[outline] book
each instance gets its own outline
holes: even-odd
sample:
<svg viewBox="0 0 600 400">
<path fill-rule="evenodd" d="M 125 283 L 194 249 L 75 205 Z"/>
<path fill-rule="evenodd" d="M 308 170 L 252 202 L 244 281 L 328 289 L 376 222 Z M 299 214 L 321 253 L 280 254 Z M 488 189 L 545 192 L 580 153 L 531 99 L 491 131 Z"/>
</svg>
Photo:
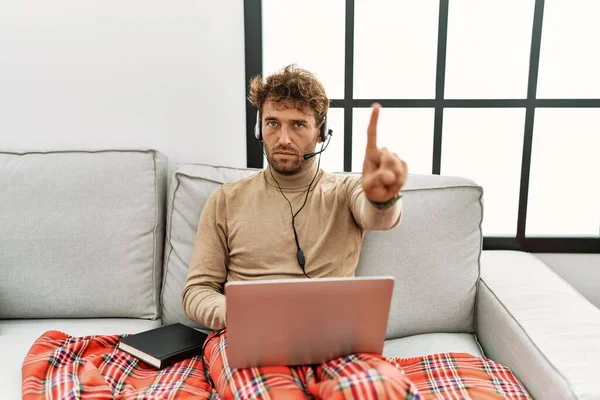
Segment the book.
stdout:
<svg viewBox="0 0 600 400">
<path fill-rule="evenodd" d="M 208 336 L 205 332 L 200 331 L 179 323 L 175 323 L 124 337 L 119 340 L 118 348 L 123 351 L 141 360 L 158 369 L 161 369 L 179 361 L 201 354 L 203 345 Z"/>
</svg>

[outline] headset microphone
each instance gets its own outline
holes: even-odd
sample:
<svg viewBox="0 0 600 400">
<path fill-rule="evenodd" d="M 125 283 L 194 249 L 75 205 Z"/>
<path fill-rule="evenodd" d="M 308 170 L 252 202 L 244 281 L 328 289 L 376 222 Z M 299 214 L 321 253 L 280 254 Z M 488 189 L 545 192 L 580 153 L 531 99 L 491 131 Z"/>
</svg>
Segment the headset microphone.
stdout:
<svg viewBox="0 0 600 400">
<path fill-rule="evenodd" d="M 323 152 L 328 146 L 331 139 L 332 134 L 332 130 L 330 129 L 329 129 L 327 134 L 328 138 L 327 142 L 323 148 L 320 151 L 308 153 L 303 155 L 303 158 L 306 160 L 315 156 Z"/>
</svg>

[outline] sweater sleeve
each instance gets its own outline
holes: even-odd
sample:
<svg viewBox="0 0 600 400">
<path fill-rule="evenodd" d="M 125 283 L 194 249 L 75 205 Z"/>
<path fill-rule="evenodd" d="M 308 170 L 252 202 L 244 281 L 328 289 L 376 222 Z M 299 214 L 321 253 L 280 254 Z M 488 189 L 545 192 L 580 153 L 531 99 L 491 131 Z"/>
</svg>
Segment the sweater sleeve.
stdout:
<svg viewBox="0 0 600 400">
<path fill-rule="evenodd" d="M 369 231 L 377 231 L 390 230 L 399 224 L 401 219 L 403 208 L 403 203 L 401 198 L 393 205 L 386 209 L 382 210 L 375 207 L 366 197 L 362 188 L 362 178 L 353 177 L 348 179 L 348 191 L 349 207 L 357 224 L 364 230 Z"/>
<path fill-rule="evenodd" d="M 182 294 L 182 304 L 186 316 L 195 322 L 210 329 L 216 330 L 225 327 L 226 305 L 223 289 L 227 276 L 227 266 L 229 262 L 229 253 L 227 243 L 227 219 L 226 198 L 223 190 L 220 186 L 207 200 L 200 217 L 187 277 Z"/>
</svg>

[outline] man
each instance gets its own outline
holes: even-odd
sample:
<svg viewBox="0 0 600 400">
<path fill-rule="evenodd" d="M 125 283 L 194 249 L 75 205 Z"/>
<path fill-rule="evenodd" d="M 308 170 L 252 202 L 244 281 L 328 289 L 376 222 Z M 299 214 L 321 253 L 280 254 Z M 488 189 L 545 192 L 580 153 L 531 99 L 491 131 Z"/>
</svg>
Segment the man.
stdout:
<svg viewBox="0 0 600 400">
<path fill-rule="evenodd" d="M 242 180 L 222 185 L 209 198 L 201 215 L 187 279 L 183 292 L 183 309 L 190 319 L 223 334 L 206 351 L 211 376 L 221 397 L 251 398 L 281 396 L 288 398 L 302 398 L 308 393 L 316 397 L 341 391 L 340 379 L 354 379 L 361 390 L 389 391 L 394 399 L 400 395 L 415 396 L 415 391 L 399 370 L 380 357 L 361 355 L 352 356 L 319 366 L 268 368 L 249 371 L 230 371 L 223 349 L 226 343 L 226 314 L 223 287 L 226 281 L 261 279 L 302 278 L 353 276 L 358 262 L 364 233 L 368 230 L 388 230 L 398 225 L 402 214 L 401 190 L 407 179 L 407 164 L 396 155 L 376 145 L 379 105 L 374 105 L 367 133 L 367 145 L 361 178 L 326 173 L 318 168 L 318 158 L 303 156 L 315 152 L 316 144 L 328 139 L 325 127 L 329 101 L 320 82 L 309 72 L 289 65 L 263 82 L 258 76 L 251 81 L 249 100 L 258 109 L 257 136 L 262 144 L 269 164 L 266 169 Z M 372 381 L 374 370 L 378 378 Z"/>
</svg>

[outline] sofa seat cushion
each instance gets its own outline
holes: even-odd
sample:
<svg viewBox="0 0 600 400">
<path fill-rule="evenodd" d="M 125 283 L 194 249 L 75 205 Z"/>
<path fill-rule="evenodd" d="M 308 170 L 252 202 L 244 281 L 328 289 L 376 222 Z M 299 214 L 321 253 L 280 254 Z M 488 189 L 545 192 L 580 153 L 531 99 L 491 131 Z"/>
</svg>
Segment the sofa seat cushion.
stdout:
<svg viewBox="0 0 600 400">
<path fill-rule="evenodd" d="M 21 386 L 22 382 L 21 369 L 23 361 L 31 346 L 43 333 L 49 330 L 58 330 L 73 336 L 85 336 L 95 334 L 107 334 L 136 333 L 155 328 L 162 325 L 161 320 L 151 320 L 116 318 L 105 318 L 101 319 L 47 319 L 15 320 L 0 320 L 0 354 L 2 354 L 2 366 L 0 370 L 0 399 L 21 399 Z"/>
<path fill-rule="evenodd" d="M 439 353 L 467 353 L 479 357 L 484 356 L 483 352 L 474 334 L 466 333 L 432 333 L 428 334 L 420 334 L 397 339 L 388 340 L 385 342 L 383 354 L 388 357 L 408 358 L 419 357 Z"/>
</svg>

